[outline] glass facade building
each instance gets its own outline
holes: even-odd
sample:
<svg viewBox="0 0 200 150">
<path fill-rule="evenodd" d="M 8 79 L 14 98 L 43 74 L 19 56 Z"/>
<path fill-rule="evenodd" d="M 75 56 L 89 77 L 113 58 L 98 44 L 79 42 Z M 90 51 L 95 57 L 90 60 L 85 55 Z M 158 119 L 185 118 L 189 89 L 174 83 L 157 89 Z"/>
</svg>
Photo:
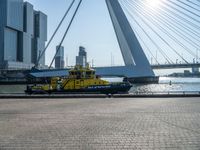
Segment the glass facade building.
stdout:
<svg viewBox="0 0 200 150">
<path fill-rule="evenodd" d="M 44 49 L 47 38 L 47 16 L 43 13 L 39 11 L 34 11 L 33 5 L 29 3 L 22 0 L 0 0 L 0 69 L 30 69 L 35 64 L 40 51 Z M 40 63 L 43 67 L 45 64 L 45 57 L 44 55 Z M 33 56 L 37 56 L 33 60 Z M 34 18 L 39 18 L 38 20 Z"/>
<path fill-rule="evenodd" d="M 60 50 L 59 48 L 57 55 L 56 53 L 55 62 L 55 68 L 58 69 L 63 69 L 65 64 L 64 57 L 64 47 L 62 46 L 61 45 Z M 59 47 L 58 45 L 56 48 L 56 52 Z"/>
<path fill-rule="evenodd" d="M 87 63 L 87 53 L 84 47 L 82 46 L 80 46 L 79 49 L 79 54 L 80 55 L 76 56 L 76 65 L 80 65 L 81 66 L 86 67 Z"/>
</svg>

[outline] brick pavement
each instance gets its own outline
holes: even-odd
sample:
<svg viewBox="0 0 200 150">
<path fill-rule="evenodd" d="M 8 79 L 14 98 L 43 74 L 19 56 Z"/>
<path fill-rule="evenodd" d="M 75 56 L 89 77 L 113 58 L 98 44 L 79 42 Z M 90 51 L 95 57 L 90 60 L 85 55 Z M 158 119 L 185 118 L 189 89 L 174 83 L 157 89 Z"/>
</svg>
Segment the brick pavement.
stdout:
<svg viewBox="0 0 200 150">
<path fill-rule="evenodd" d="M 134 149 L 143 150 L 200 150 L 200 98 L 188 98 L 144 99 L 134 98 L 130 99 L 47 99 L 41 99 L 19 100 L 15 99 L 11 100 L 0 100 L 0 150 L 15 150 L 13 149 L 25 150 L 34 149 L 32 150 L 51 149 L 68 149 L 72 150 L 77 149 L 88 150 L 103 149 L 116 150 L 121 149 L 130 150 Z"/>
</svg>

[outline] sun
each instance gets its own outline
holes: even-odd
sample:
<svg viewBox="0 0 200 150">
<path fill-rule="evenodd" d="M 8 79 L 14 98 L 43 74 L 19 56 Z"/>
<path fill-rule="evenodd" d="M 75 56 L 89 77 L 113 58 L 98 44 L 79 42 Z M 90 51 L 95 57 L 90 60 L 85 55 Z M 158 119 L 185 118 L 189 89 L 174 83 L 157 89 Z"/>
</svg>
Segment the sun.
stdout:
<svg viewBox="0 0 200 150">
<path fill-rule="evenodd" d="M 153 8 L 157 8 L 161 6 L 159 5 L 161 5 L 163 0 L 146 0 L 147 7 L 148 6 Z"/>
</svg>

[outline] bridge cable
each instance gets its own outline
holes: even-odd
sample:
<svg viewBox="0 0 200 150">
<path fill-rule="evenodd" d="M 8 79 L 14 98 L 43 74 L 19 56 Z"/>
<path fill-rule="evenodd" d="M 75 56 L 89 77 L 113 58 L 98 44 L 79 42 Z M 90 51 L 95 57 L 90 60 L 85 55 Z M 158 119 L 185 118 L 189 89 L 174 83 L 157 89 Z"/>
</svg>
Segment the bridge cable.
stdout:
<svg viewBox="0 0 200 150">
<path fill-rule="evenodd" d="M 168 32 L 166 32 L 168 31 L 157 23 L 153 23 L 151 23 L 155 25 L 155 28 L 156 26 L 158 28 L 163 32 L 169 37 L 172 39 L 182 47 L 190 54 L 195 57 L 196 57 L 194 53 L 193 55 L 193 52 L 189 49 L 176 38 L 171 34 Z M 180 54 L 179 56 L 186 62 L 187 62 Z M 142 15 L 141 11 L 139 11 L 142 16 L 145 16 L 143 15 L 144 13 Z M 154 19 L 154 21 L 156 20 L 152 17 L 150 18 Z M 149 18 L 146 19 L 149 20 L 151 22 Z M 139 9 L 135 7 L 137 10 Z M 157 26 L 156 25 L 154 24 L 157 24 Z"/>
<path fill-rule="evenodd" d="M 168 24 L 165 20 L 165 23 L 164 23 L 167 28 L 172 31 L 176 33 L 178 35 L 183 39 L 188 42 L 194 47 L 196 48 L 200 46 L 199 45 L 195 43 L 196 45 L 195 47 L 194 43 L 190 43 L 194 41 L 189 40 L 191 41 L 185 39 L 183 33 L 182 35 L 182 32 L 180 36 L 180 32 L 179 32 L 176 30 L 172 27 L 169 27 L 169 22 Z M 167 36 L 169 36 L 178 43 L 179 43 L 180 46 L 184 48 L 187 52 L 195 57 L 197 56 L 186 46 L 180 42 L 179 41 L 179 40 L 172 35 L 173 34 L 168 33 L 169 35 Z M 151 16 L 154 16 L 150 14 L 151 18 L 156 22 L 155 24 L 158 24 L 159 28 L 163 29 L 160 31 L 164 31 L 165 33 L 167 32 L 166 29 L 165 29 L 157 23 L 159 22 Z M 138 3 L 137 5 L 136 3 L 137 7 L 138 7 L 142 8 L 141 7 Z M 145 13 L 142 14 L 140 13 L 142 16 L 146 16 L 147 15 L 142 15 Z M 135 5 L 131 5 L 134 6 L 135 8 Z M 174 29 L 173 30 L 171 29 L 173 28 Z M 146 12 L 145 14 L 147 14 Z M 149 21 L 149 18 L 148 19 Z"/>
<path fill-rule="evenodd" d="M 194 39 L 199 42 L 200 42 L 200 35 L 196 33 L 198 32 L 196 31 L 187 24 L 182 24 L 184 23 L 178 20 L 179 18 L 180 20 L 180 17 L 176 18 L 173 16 L 169 15 L 167 11 L 163 9 L 158 8 L 156 9 L 160 10 L 160 15 L 164 17 L 162 18 L 168 18 L 171 24 L 175 24 L 175 22 L 180 26 L 182 27 L 180 28 L 183 28 L 189 32 L 187 34 L 189 35 Z M 194 35 L 197 37 L 199 38 L 195 38 Z M 185 23 L 185 20 L 181 20 L 184 21 Z M 142 2 L 143 4 L 145 3 L 143 2 Z M 151 9 L 153 10 L 152 7 Z"/>
<path fill-rule="evenodd" d="M 134 21 L 141 29 L 151 42 L 154 44 L 161 54 L 169 64 L 174 64 L 174 63 L 165 53 L 158 45 L 159 44 L 155 44 L 157 43 L 152 40 L 152 39 L 148 34 L 141 26 L 137 21 L 138 20 L 133 19 Z M 160 63 L 156 60 L 158 59 L 154 57 L 154 56 L 149 48 L 142 39 L 136 29 L 135 31 L 137 35 L 141 40 L 145 46 L 146 48 L 147 46 L 148 50 L 151 54 L 158 64 Z"/>
<path fill-rule="evenodd" d="M 200 5 L 196 4 L 198 3 L 193 2 L 190 0 L 185 0 L 196 6 L 200 7 Z"/>
<path fill-rule="evenodd" d="M 172 11 L 173 10 L 169 9 L 169 6 L 165 7 L 167 6 L 163 5 L 164 9 L 162 10 L 166 12 L 166 14 L 170 14 L 169 13 L 171 14 L 171 18 L 172 16 L 177 18 L 178 21 L 178 19 L 183 21 L 183 22 L 187 23 L 194 28 L 198 29 L 199 30 L 200 30 L 200 26 L 199 26 L 196 24 L 188 20 L 177 13 Z"/>
<path fill-rule="evenodd" d="M 168 0 L 168 2 L 165 1 L 164 3 L 169 3 L 167 2 L 172 3 L 169 5 L 173 5 L 172 4 L 185 11 L 188 12 L 193 15 L 197 17 L 200 17 L 200 15 L 199 15 L 195 13 L 191 10 L 187 9 L 181 5 L 180 5 L 176 3 L 171 0 Z M 175 0 L 177 1 L 181 3 L 179 0 Z M 195 7 L 194 9 L 196 9 Z M 182 4 L 183 4 L 183 3 L 182 2 Z M 191 7 L 192 7 L 192 6 L 191 5 Z"/>
<path fill-rule="evenodd" d="M 145 34 L 156 47 L 160 52 L 162 55 L 166 60 L 169 64 L 173 64 L 174 63 L 165 53 L 152 39 L 148 34 L 140 25 L 134 17 L 132 18 L 136 24 L 140 27 Z M 129 12 L 128 12 L 130 16 L 133 15 Z"/>
<path fill-rule="evenodd" d="M 59 45 L 56 51 L 56 54 L 55 54 L 49 67 L 49 70 L 51 68 L 56 57 L 56 56 L 60 49 L 62 45 L 62 43 L 63 43 L 66 36 L 70 28 L 77 13 L 83 0 L 80 0 L 76 9 L 73 15 L 67 28 L 65 32 Z"/>
<path fill-rule="evenodd" d="M 169 24 L 173 24 L 177 28 L 182 31 L 184 31 L 183 29 L 185 29 L 185 32 L 187 31 L 187 34 L 191 37 L 197 41 L 198 41 L 199 44 L 200 40 L 200 35 L 196 33 L 198 32 L 196 31 L 189 26 L 187 25 L 189 24 L 182 24 L 184 23 L 180 21 L 174 17 L 169 15 L 170 14 L 164 13 L 166 12 L 161 12 L 160 15 L 161 19 L 163 16 L 163 20 L 164 18 L 168 18 L 166 19 L 171 23 Z M 176 26 L 178 25 L 181 27 Z M 151 9 L 153 10 L 152 7 Z M 160 10 L 162 9 L 157 9 Z M 197 37 L 199 38 L 196 38 Z"/>
<path fill-rule="evenodd" d="M 163 25 L 164 23 L 166 27 L 173 32 L 174 32 L 180 37 L 192 45 L 193 47 L 198 48 L 200 47 L 200 45 L 195 42 L 190 39 L 192 38 L 189 38 L 184 34 L 182 34 L 186 32 L 181 28 L 177 26 L 174 22 L 171 22 L 171 24 L 167 23 L 169 22 L 167 21 L 163 18 L 160 16 L 156 16 L 160 19 L 159 20 L 155 19 L 157 18 L 151 14 L 150 13 L 149 11 L 145 10 L 143 11 L 147 12 L 145 13 L 153 17 L 154 19 L 155 20 L 156 20 L 163 23 Z M 136 4 L 138 7 L 142 8 L 141 4 Z M 153 12 L 153 9 L 149 7 L 150 8 Z M 190 37 L 194 38 L 193 36 Z M 178 30 L 176 29 L 177 27 L 178 29 Z M 193 54 L 194 56 L 196 55 L 194 54 Z"/>
<path fill-rule="evenodd" d="M 52 35 L 49 41 L 46 46 L 42 52 L 39 56 L 35 65 L 35 67 L 38 67 L 39 62 L 42 57 L 46 51 L 50 44 L 54 38 L 56 34 L 61 26 L 66 17 L 71 9 L 75 1 L 76 0 L 73 0 L 65 13 L 63 17 L 58 25 L 56 29 Z"/>
<path fill-rule="evenodd" d="M 200 23 L 200 21 L 195 18 L 194 18 L 187 14 L 183 11 L 180 10 L 176 8 L 170 4 L 166 2 L 164 2 L 168 8 L 169 8 L 173 9 L 181 14 L 185 15 L 185 16 L 194 21 L 198 23 Z M 174 4 L 177 6 L 178 6 L 176 3 Z M 183 8 L 186 10 L 188 9 Z M 198 17 L 200 17 L 199 14 Z M 174 2 L 173 1 L 173 3 L 174 3 Z M 194 12 L 194 14 L 195 14 L 195 13 Z M 197 15 L 197 14 L 196 13 L 196 15 Z"/>
<path fill-rule="evenodd" d="M 178 2 L 196 11 L 200 12 L 200 10 L 184 2 L 180 0 L 177 0 Z"/>
<path fill-rule="evenodd" d="M 199 15 L 188 9 L 187 9 L 184 7 L 176 3 L 171 0 L 169 0 L 167 1 L 174 5 L 187 12 L 188 12 L 193 15 L 197 17 L 200 17 L 200 15 Z M 168 2 L 163 2 L 166 3 Z M 176 0 L 178 1 L 180 0 Z"/>
<path fill-rule="evenodd" d="M 132 18 L 134 21 L 140 28 L 152 43 L 154 44 L 161 54 L 169 64 L 174 64 L 174 63 L 165 53 L 158 45 L 159 44 L 156 44 L 148 34 L 140 25 L 134 18 Z M 136 29 L 135 32 L 137 32 Z M 156 61 L 158 60 L 156 59 L 155 59 Z M 139 35 L 138 32 L 137 34 Z M 129 15 L 131 15 L 130 13 Z"/>
<path fill-rule="evenodd" d="M 141 18 L 137 11 L 135 11 L 137 16 L 151 29 L 156 35 L 170 47 L 180 58 L 188 64 L 187 60 L 184 59 L 172 46 L 162 37 L 148 24 L 142 17 Z M 165 32 L 164 32 L 167 36 L 169 34 Z M 133 17 L 133 16 L 132 15 L 132 17 Z"/>
</svg>

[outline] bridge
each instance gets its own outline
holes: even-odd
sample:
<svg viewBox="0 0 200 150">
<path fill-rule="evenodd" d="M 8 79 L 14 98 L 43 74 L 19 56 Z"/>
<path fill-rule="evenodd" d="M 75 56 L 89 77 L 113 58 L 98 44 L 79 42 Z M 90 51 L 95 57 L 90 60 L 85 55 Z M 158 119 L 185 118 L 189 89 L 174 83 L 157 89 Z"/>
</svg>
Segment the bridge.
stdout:
<svg viewBox="0 0 200 150">
<path fill-rule="evenodd" d="M 200 63 L 186 63 L 182 64 L 161 64 L 151 65 L 152 69 L 156 70 L 159 69 L 174 69 L 189 68 L 200 68 Z"/>
<path fill-rule="evenodd" d="M 98 74 L 107 75 L 113 74 L 114 75 L 120 75 L 122 74 L 130 78 L 144 78 L 152 80 L 155 76 L 153 69 L 161 69 L 184 68 L 199 68 L 200 66 L 198 62 L 200 60 L 198 54 L 200 50 L 200 3 L 199 5 L 200 0 L 167 0 L 169 1 L 153 0 L 105 0 L 119 45 L 125 66 L 111 67 L 102 67 L 96 68 Z M 73 16 L 57 50 L 57 53 L 64 40 L 71 26 L 76 15 L 84 1 L 80 0 L 75 11 Z M 74 0 L 73 1 L 64 17 L 56 30 L 55 34 L 62 23 L 74 2 Z M 150 61 L 155 63 L 155 65 L 150 66 Z M 50 65 L 51 67 L 55 58 L 55 56 Z M 63 74 L 54 70 L 59 75 Z M 177 63 L 177 60 L 181 61 L 183 63 Z M 50 43 L 49 42 L 44 51 L 45 51 Z M 53 38 L 54 34 L 50 40 L 50 42 Z"/>
<path fill-rule="evenodd" d="M 153 70 L 157 70 L 170 69 L 180 69 L 184 68 L 182 69 L 189 68 L 187 69 L 192 68 L 200 68 L 200 63 L 181 63 L 183 64 L 179 63 L 180 64 L 176 63 L 178 64 L 155 64 L 151 65 L 151 67 Z M 113 66 L 110 68 L 120 67 L 124 67 L 122 66 Z M 107 68 L 105 67 L 96 67 L 97 69 L 100 68 Z"/>
</svg>

